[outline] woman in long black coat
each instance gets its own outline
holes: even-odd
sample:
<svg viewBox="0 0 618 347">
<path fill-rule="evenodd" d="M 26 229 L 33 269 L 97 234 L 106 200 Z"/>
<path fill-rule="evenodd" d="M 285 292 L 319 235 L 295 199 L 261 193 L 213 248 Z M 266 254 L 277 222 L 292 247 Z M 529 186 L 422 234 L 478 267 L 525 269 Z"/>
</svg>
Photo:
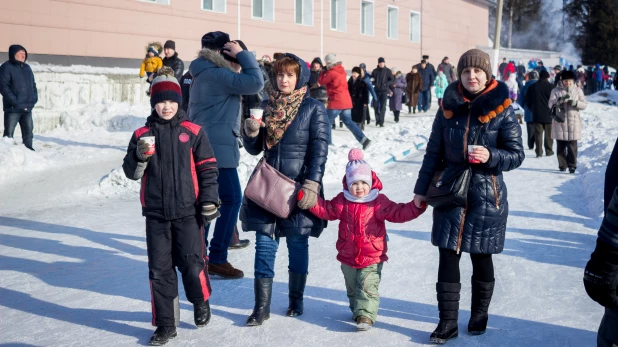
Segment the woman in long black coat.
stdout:
<svg viewBox="0 0 618 347">
<path fill-rule="evenodd" d="M 369 101 L 369 92 L 366 84 L 361 77 L 362 71 L 359 67 L 354 67 L 352 70 L 352 75 L 348 81 L 348 88 L 352 101 L 353 106 L 352 111 L 352 120 L 362 129 L 364 129 L 365 116 Z"/>
<path fill-rule="evenodd" d="M 245 149 L 252 155 L 263 155 L 267 163 L 291 179 L 302 184 L 304 197 L 299 203 L 301 207 L 311 203 L 306 200 L 317 200 L 318 194 L 323 196 L 321 185 L 328 153 L 328 145 L 330 133 L 330 124 L 323 104 L 309 96 L 308 85 L 310 73 L 305 62 L 291 53 L 286 53 L 278 58 L 273 65 L 273 76 L 277 78 L 273 86 L 276 90 L 270 97 L 261 123 L 251 118 L 246 120 L 243 128 L 243 141 Z M 307 210 L 296 207 L 287 219 L 281 219 L 263 209 L 245 196 L 242 203 L 240 214 L 243 231 L 256 231 L 256 248 L 254 274 L 255 307 L 246 324 L 252 326 L 261 325 L 263 321 L 269 318 L 275 260 L 280 238 L 285 236 L 289 255 L 289 305 L 286 316 L 297 316 L 303 314 L 303 295 L 308 272 L 309 257 L 308 250 L 308 236 L 318 237 L 326 226 L 325 222 L 314 216 Z"/>
<path fill-rule="evenodd" d="M 470 253 L 473 266 L 471 316 L 468 327 L 470 335 L 479 335 L 485 333 L 488 316 L 488 310 L 495 282 L 492 255 L 503 251 L 508 210 L 507 192 L 502 173 L 520 167 L 525 156 L 522 144 L 521 128 L 510 104 L 509 91 L 506 85 L 491 78 L 490 56 L 479 50 L 474 49 L 465 53 L 460 59 L 458 66 L 459 80 L 450 84 L 446 89 L 442 106 L 435 118 L 426 152 L 416 185 L 414 200 L 418 207 L 424 199 L 434 176 L 441 169 L 467 164 L 471 160 L 479 163 L 471 163 L 472 176 L 467 197 L 467 206 L 433 211 L 432 244 L 438 247 L 440 256 L 437 286 L 438 307 L 440 311 L 440 322 L 430 339 L 435 343 L 443 343 L 458 335 L 457 324 L 460 292 L 461 288 L 459 266 L 461 252 Z M 479 132 L 478 147 L 468 156 L 468 149 Z"/>
</svg>

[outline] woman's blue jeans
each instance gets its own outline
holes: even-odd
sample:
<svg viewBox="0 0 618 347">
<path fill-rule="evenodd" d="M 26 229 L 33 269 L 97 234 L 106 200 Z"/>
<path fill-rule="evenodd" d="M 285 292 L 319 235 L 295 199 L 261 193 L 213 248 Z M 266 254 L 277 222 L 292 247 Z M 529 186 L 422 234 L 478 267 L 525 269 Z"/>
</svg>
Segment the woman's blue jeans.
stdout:
<svg viewBox="0 0 618 347">
<path fill-rule="evenodd" d="M 274 278 L 275 274 L 274 269 L 276 254 L 278 249 L 280 238 L 273 238 L 260 232 L 256 233 L 254 274 L 255 278 Z M 308 242 L 309 236 L 294 234 L 285 237 L 288 250 L 289 271 L 299 274 L 308 274 L 309 254 L 308 252 L 309 248 Z"/>
<path fill-rule="evenodd" d="M 357 124 L 352 120 L 351 115 L 351 109 L 344 110 L 340 110 L 328 109 L 327 114 L 329 118 L 330 124 L 332 124 L 335 118 L 339 116 L 341 120 L 352 133 L 358 142 L 362 144 L 366 138 L 364 134 Z M 332 144 L 332 130 L 331 128 L 330 144 Z"/>
</svg>

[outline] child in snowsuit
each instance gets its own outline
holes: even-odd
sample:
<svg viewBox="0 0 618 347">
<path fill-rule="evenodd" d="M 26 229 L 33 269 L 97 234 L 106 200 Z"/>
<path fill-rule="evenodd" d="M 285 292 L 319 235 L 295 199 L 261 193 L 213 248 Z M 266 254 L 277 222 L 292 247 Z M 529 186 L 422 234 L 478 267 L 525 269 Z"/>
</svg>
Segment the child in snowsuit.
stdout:
<svg viewBox="0 0 618 347">
<path fill-rule="evenodd" d="M 447 86 L 448 88 L 448 82 L 447 77 L 442 70 L 439 70 L 435 80 L 434 83 L 435 90 L 436 96 L 438 99 L 438 103 L 441 108 L 442 105 L 442 100 Z"/>
<path fill-rule="evenodd" d="M 160 68 L 163 66 L 163 60 L 159 57 L 159 53 L 154 46 L 149 46 L 146 57 L 144 59 L 141 65 L 139 76 L 142 77 L 147 76 L 148 78 Z"/>
<path fill-rule="evenodd" d="M 376 321 L 379 303 L 379 295 L 378 290 L 383 264 L 387 259 L 387 239 L 385 221 L 403 223 L 415 219 L 425 211 L 426 205 L 419 209 L 412 201 L 406 204 L 393 202 L 380 192 L 382 184 L 370 167 L 363 159 L 363 152 L 359 149 L 353 149 L 349 152 L 343 191 L 330 201 L 319 198 L 317 203 L 309 211 L 323 220 L 340 220 L 338 240 L 336 246 L 338 253 L 337 259 L 341 262 L 341 267 L 344 277 L 350 306 L 359 331 L 369 330 Z M 300 192 L 299 200 L 303 197 Z"/>
<path fill-rule="evenodd" d="M 124 174 L 131 180 L 141 179 L 140 199 L 142 206 L 142 213 L 146 218 L 146 236 L 152 307 L 152 324 L 158 327 L 150 340 L 150 345 L 162 345 L 177 335 L 176 330 L 179 321 L 178 312 L 178 286 L 175 266 L 181 273 L 187 299 L 194 305 L 194 321 L 199 328 L 208 324 L 211 316 L 209 302 L 211 289 L 204 253 L 203 226 L 219 216 L 218 205 L 217 163 L 209 141 L 202 128 L 188 121 L 186 114 L 179 106 L 182 102 L 181 88 L 173 73 L 166 75 L 159 75 L 152 81 L 151 105 L 153 110 L 144 127 L 137 129 L 131 138 L 123 165 Z M 150 147 L 145 137 L 155 137 L 154 148 Z"/>
</svg>

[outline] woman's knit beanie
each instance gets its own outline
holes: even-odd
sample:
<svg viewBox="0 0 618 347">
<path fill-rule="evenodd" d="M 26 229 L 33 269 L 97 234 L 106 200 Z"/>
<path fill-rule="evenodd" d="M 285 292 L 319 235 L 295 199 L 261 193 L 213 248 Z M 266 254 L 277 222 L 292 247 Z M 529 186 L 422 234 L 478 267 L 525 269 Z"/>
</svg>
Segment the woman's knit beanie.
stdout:
<svg viewBox="0 0 618 347">
<path fill-rule="evenodd" d="M 457 68 L 458 77 L 461 81 L 461 75 L 464 69 L 472 67 L 478 68 L 482 70 L 486 73 L 488 81 L 491 79 L 492 74 L 491 61 L 489 55 L 485 52 L 481 50 L 477 49 L 470 49 L 461 56 L 459 60 Z"/>
<path fill-rule="evenodd" d="M 372 188 L 372 173 L 371 168 L 368 163 L 364 161 L 364 154 L 362 150 L 357 148 L 355 148 L 349 151 L 348 158 L 349 162 L 346 166 L 346 182 L 348 189 L 352 186 L 352 184 L 358 181 L 362 181 L 366 183 Z"/>
<path fill-rule="evenodd" d="M 182 103 L 182 95 L 180 86 L 177 79 L 174 77 L 174 73 L 172 69 L 168 67 L 163 67 L 156 72 L 158 76 L 152 81 L 150 93 L 150 105 L 154 108 L 157 103 L 169 100 L 178 103 L 180 107 Z"/>
</svg>

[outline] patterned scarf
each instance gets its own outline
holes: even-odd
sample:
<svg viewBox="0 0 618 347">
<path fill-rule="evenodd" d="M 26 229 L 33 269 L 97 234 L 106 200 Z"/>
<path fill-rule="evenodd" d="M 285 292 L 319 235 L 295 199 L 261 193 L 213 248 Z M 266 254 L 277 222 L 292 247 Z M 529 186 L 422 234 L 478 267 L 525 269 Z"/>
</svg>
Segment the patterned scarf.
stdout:
<svg viewBox="0 0 618 347">
<path fill-rule="evenodd" d="M 282 138 L 285 132 L 297 114 L 301 103 L 307 91 L 307 86 L 303 86 L 302 88 L 294 90 L 292 93 L 285 95 L 279 92 L 272 93 L 265 111 L 265 120 L 267 133 L 266 144 L 268 149 L 274 147 Z"/>
</svg>

